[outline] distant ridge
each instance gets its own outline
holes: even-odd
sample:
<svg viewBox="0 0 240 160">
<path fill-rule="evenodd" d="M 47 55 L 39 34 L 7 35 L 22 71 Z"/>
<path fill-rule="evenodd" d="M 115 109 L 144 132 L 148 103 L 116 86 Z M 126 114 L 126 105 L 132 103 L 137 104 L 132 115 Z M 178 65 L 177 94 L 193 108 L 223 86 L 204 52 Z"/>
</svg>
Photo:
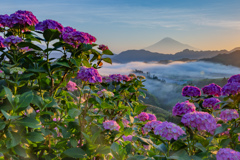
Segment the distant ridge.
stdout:
<svg viewBox="0 0 240 160">
<path fill-rule="evenodd" d="M 144 48 L 144 49 L 148 51 L 161 53 L 166 54 L 174 54 L 174 53 L 182 51 L 186 49 L 193 50 L 200 50 L 198 49 L 193 47 L 187 44 L 184 44 L 177 41 L 169 37 L 167 37 L 154 44 L 148 47 Z"/>
</svg>

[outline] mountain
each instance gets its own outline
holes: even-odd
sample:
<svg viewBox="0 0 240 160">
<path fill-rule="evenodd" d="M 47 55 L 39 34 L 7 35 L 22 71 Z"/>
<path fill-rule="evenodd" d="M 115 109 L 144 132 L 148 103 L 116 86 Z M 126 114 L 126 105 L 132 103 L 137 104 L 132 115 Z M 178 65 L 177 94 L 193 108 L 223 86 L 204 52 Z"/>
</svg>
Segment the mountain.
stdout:
<svg viewBox="0 0 240 160">
<path fill-rule="evenodd" d="M 161 53 L 168 54 L 173 54 L 177 52 L 183 51 L 185 49 L 196 50 L 200 50 L 198 49 L 197 49 L 189 45 L 181 43 L 171 38 L 167 37 L 154 44 L 148 47 L 144 48 L 144 49 L 148 51 Z"/>
<path fill-rule="evenodd" d="M 226 65 L 230 65 L 238 67 L 240 67 L 240 60 L 239 62 L 240 56 L 240 50 L 237 50 L 233 52 L 228 54 L 220 54 L 216 56 L 211 58 L 201 59 L 201 61 L 205 61 L 210 62 L 218 63 Z"/>
<path fill-rule="evenodd" d="M 229 52 L 227 50 L 215 51 L 195 51 L 186 49 L 182 51 L 175 54 L 167 54 L 152 52 L 144 50 L 129 50 L 122 52 L 114 57 L 112 60 L 114 61 L 112 62 L 122 63 L 126 63 L 135 61 L 148 62 L 154 61 L 171 60 L 179 60 L 187 58 L 191 60 L 191 59 L 195 59 L 210 58 L 215 56 L 219 54 L 224 54 Z"/>
</svg>

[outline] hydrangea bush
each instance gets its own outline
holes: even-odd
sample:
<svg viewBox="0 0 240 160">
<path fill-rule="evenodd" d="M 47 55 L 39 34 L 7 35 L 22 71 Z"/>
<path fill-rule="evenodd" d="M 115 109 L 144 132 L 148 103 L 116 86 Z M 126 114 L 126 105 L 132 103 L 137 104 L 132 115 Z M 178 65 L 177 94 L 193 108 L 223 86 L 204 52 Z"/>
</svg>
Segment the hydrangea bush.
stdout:
<svg viewBox="0 0 240 160">
<path fill-rule="evenodd" d="M 0 155 L 4 159 L 54 159 L 113 160 L 127 160 L 144 159 L 153 160 L 182 159 L 186 160 L 211 159 L 225 160 L 230 159 L 239 159 L 240 152 L 240 129 L 239 125 L 240 81 L 239 75 L 232 76 L 223 88 L 215 84 L 211 84 L 202 88 L 202 94 L 200 89 L 194 86 L 184 86 L 181 94 L 189 99 L 184 102 L 179 102 L 173 108 L 172 112 L 173 116 L 178 116 L 179 120 L 177 124 L 168 121 L 160 122 L 154 114 L 145 112 L 146 106 L 139 101 L 139 96 L 145 97 L 144 86 L 145 77 L 133 74 L 125 75 L 118 74 L 106 75 L 100 75 L 98 71 L 105 63 L 112 63 L 110 57 L 112 53 L 105 44 L 98 45 L 94 43 L 98 40 L 93 35 L 75 29 L 69 26 L 64 27 L 61 23 L 50 19 L 39 21 L 32 12 L 19 10 L 10 15 L 0 15 L 0 98 L 1 102 L 0 111 Z M 62 53 L 60 58 L 50 58 L 54 52 Z"/>
</svg>

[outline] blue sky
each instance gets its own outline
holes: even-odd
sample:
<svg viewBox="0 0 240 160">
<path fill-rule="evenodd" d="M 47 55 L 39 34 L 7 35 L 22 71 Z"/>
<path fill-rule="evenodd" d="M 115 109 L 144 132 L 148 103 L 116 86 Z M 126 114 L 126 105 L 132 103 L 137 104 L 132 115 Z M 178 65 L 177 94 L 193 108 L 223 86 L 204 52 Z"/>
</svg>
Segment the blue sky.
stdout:
<svg viewBox="0 0 240 160">
<path fill-rule="evenodd" d="M 88 32 L 96 37 L 98 44 L 106 44 L 113 52 L 118 53 L 125 50 L 132 49 L 141 49 L 153 44 L 166 37 L 170 37 L 181 42 L 203 50 L 215 50 L 226 49 L 230 50 L 236 47 L 240 47 L 240 0 L 151 0 L 94 0 L 44 0 L 38 1 L 20 0 L 4 0 L 1 4 L 0 14 L 10 14 L 18 10 L 28 10 L 33 12 L 40 21 L 47 19 L 53 19 L 59 22 L 65 26 L 71 26 L 80 31 Z"/>
</svg>

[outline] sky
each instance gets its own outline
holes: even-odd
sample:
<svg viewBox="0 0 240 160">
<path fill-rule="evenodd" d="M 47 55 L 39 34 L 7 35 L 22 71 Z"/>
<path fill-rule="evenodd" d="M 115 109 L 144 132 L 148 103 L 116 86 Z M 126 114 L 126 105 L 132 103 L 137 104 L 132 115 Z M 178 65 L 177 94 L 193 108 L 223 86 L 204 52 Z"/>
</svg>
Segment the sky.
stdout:
<svg viewBox="0 0 240 160">
<path fill-rule="evenodd" d="M 70 26 L 80 31 L 87 32 L 91 34 L 97 38 L 97 44 L 103 44 L 108 45 L 110 49 L 115 53 L 131 49 L 141 49 L 149 46 L 157 42 L 166 37 L 170 37 L 182 43 L 187 44 L 202 50 L 218 50 L 225 49 L 230 50 L 236 47 L 240 47 L 240 12 L 239 8 L 240 4 L 240 0 L 152 0 L 78 0 L 31 0 L 1 0 L 1 5 L 0 14 L 11 14 L 18 10 L 27 10 L 32 11 L 39 21 L 50 19 L 56 20 L 64 26 Z"/>
</svg>

